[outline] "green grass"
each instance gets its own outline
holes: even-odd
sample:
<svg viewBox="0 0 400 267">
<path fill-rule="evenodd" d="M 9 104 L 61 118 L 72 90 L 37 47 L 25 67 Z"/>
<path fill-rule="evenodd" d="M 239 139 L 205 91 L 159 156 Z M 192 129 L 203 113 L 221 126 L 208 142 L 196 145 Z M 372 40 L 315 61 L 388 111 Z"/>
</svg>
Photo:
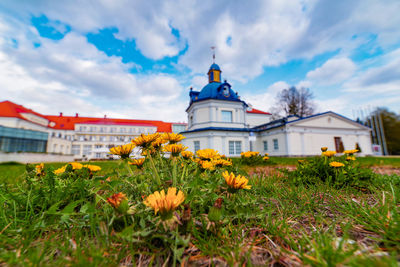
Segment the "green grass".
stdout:
<svg viewBox="0 0 400 267">
<path fill-rule="evenodd" d="M 0 264 L 45 266 L 64 265 L 112 266 L 123 265 L 216 265 L 227 264 L 231 266 L 247 265 L 264 266 L 270 264 L 297 266 L 309 265 L 314 266 L 398 266 L 400 250 L 400 176 L 371 175 L 365 187 L 350 183 L 335 187 L 327 181 L 295 179 L 283 173 L 269 176 L 259 172 L 249 177 L 236 159 L 228 170 L 237 174 L 242 174 L 249 178 L 250 190 L 240 189 L 234 192 L 228 188 L 222 174 L 225 169 L 217 169 L 213 171 L 200 171 L 196 163 L 183 161 L 175 162 L 168 159 L 154 158 L 154 167 L 147 158 L 143 171 L 132 168 L 120 161 L 93 162 L 103 169 L 92 176 L 86 169 L 73 170 L 69 167 L 64 175 L 54 176 L 51 171 L 65 163 L 46 164 L 44 177 L 37 177 L 33 171 L 25 172 L 25 166 L 11 163 L 0 165 L 2 181 L 0 188 Z M 171 186 L 174 182 L 186 194 L 185 202 L 176 211 L 175 221 L 164 222 L 149 208 L 143 204 L 143 199 L 155 191 Z M 106 199 L 119 191 L 128 196 L 131 213 L 121 215 L 108 204 Z M 386 165 L 398 166 L 400 159 L 384 159 L 360 158 L 361 166 Z M 270 158 L 277 165 L 296 165 L 298 158 Z M 156 172 L 160 176 L 161 184 L 156 183 Z M 217 204 L 219 197 L 222 201 L 220 208 Z M 302 170 L 309 176 L 313 173 Z"/>
</svg>

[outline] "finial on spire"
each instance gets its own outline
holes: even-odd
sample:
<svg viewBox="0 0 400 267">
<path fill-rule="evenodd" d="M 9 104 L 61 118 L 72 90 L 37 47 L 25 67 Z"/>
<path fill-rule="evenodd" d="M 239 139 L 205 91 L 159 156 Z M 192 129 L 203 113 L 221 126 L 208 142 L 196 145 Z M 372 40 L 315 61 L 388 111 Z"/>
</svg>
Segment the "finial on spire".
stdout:
<svg viewBox="0 0 400 267">
<path fill-rule="evenodd" d="M 211 46 L 211 48 L 213 52 L 213 63 L 215 63 L 215 49 L 216 47 L 215 46 Z"/>
</svg>

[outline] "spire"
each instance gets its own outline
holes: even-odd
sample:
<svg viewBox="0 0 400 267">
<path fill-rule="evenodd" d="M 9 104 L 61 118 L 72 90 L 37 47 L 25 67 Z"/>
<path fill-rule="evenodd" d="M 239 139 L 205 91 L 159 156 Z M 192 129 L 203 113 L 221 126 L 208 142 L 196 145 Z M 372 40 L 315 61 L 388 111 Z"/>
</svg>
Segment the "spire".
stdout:
<svg viewBox="0 0 400 267">
<path fill-rule="evenodd" d="M 213 54 L 213 65 L 215 62 L 215 49 L 216 47 L 215 46 L 211 46 L 211 47 Z"/>
</svg>

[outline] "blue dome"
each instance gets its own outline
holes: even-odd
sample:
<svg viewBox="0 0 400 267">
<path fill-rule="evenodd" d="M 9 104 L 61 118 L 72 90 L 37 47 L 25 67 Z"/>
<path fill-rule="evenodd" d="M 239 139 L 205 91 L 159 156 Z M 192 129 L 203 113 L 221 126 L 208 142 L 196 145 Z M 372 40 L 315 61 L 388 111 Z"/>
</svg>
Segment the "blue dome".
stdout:
<svg viewBox="0 0 400 267">
<path fill-rule="evenodd" d="M 201 90 L 199 95 L 198 96 L 199 101 L 201 99 L 216 98 L 218 91 L 219 86 L 220 88 L 221 83 L 216 82 L 212 82 L 203 87 L 204 88 Z"/>
<path fill-rule="evenodd" d="M 210 70 L 213 70 L 211 69 L 216 70 L 220 71 L 220 67 L 216 64 L 214 63 L 210 66 Z"/>
<path fill-rule="evenodd" d="M 231 101 L 240 101 L 240 100 L 237 94 L 232 90 L 230 85 L 226 82 L 222 83 L 216 82 L 212 82 L 203 87 L 203 89 L 194 97 L 193 101 L 198 101 L 200 100 L 211 99 L 227 100 Z"/>
</svg>

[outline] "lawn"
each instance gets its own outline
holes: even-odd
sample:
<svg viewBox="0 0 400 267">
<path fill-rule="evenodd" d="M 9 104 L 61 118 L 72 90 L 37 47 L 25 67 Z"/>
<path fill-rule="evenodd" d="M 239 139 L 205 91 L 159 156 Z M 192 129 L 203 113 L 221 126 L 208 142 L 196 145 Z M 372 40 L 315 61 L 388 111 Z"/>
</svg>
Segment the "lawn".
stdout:
<svg viewBox="0 0 400 267">
<path fill-rule="evenodd" d="M 28 166 L 8 163 L 0 165 L 3 182 L 0 186 L 0 204 L 3 208 L 0 212 L 0 263 L 11 265 L 70 265 L 107 266 L 127 265 L 236 266 L 242 265 L 261 266 L 269 265 L 300 266 L 306 265 L 317 266 L 397 266 L 400 253 L 400 176 L 375 174 L 368 167 L 374 165 L 399 167 L 400 159 L 360 158 L 354 161 L 345 157 L 324 156 L 304 159 L 282 158 L 264 159 L 260 156 L 232 160 L 233 164 L 212 150 L 203 150 L 191 159 L 189 153 L 181 153 L 177 144 L 166 145 L 164 150 L 173 154 L 170 158 L 163 158 L 154 143 L 142 145 L 147 154 L 144 162 L 123 159 L 116 161 L 89 163 L 102 167 L 98 172 L 95 167 L 75 164 L 64 167 L 64 163 L 45 164 L 43 170 Z M 262 168 L 296 164 L 293 170 L 266 174 Z M 162 195 L 154 192 L 162 190 L 168 191 L 167 198 Z M 126 150 L 118 150 L 122 158 L 127 157 Z"/>
</svg>

